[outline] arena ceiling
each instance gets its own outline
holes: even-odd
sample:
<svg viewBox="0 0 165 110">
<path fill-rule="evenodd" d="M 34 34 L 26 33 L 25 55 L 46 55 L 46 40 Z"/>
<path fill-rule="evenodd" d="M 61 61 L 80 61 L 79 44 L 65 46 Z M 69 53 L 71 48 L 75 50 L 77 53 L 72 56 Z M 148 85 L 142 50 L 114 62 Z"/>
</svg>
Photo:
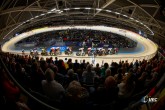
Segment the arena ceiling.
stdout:
<svg viewBox="0 0 165 110">
<path fill-rule="evenodd" d="M 158 39 L 162 42 L 160 43 L 165 43 L 165 13 L 164 4 L 165 6 L 164 0 L 0 0 L 0 34 L 1 38 L 7 34 L 7 33 L 18 25 L 22 23 L 24 23 L 24 27 L 29 26 L 38 26 L 42 24 L 42 23 L 47 24 L 55 24 L 53 25 L 59 24 L 63 25 L 64 24 L 70 24 L 70 25 L 78 23 L 79 24 L 106 24 L 118 27 L 122 27 L 130 29 L 131 28 L 139 29 L 143 30 L 147 33 L 150 34 L 150 32 L 143 26 L 136 22 L 134 22 L 130 19 L 124 17 L 119 14 L 111 13 L 108 12 L 103 10 L 112 10 L 114 12 L 118 12 L 127 16 L 135 19 L 140 21 L 144 24 L 148 26 L 154 33 L 154 37 Z M 59 13 L 55 12 L 48 14 L 43 15 L 45 16 L 35 17 L 44 13 L 48 13 L 48 12 L 53 9 L 60 10 L 61 12 Z M 30 22 L 26 22 L 26 24 L 23 22 L 30 20 Z M 29 19 L 34 18 L 36 19 L 31 20 Z M 87 9 L 85 11 L 85 8 L 89 8 Z M 65 9 L 67 10 L 62 10 Z"/>
</svg>

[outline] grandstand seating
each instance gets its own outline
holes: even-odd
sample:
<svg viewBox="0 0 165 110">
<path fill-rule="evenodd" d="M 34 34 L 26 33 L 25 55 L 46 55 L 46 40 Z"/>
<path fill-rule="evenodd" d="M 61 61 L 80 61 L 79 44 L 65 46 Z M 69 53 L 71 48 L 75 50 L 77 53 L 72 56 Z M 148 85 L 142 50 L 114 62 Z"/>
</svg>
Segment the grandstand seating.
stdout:
<svg viewBox="0 0 165 110">
<path fill-rule="evenodd" d="M 157 86 L 155 82 L 158 82 L 162 77 L 165 72 L 164 67 L 165 69 L 165 64 L 164 60 L 157 55 L 152 59 L 148 61 L 144 60 L 142 61 L 138 61 L 132 65 L 124 61 L 118 63 L 114 61 L 112 65 L 108 64 L 105 70 L 105 67 L 100 67 L 100 73 L 95 74 L 95 67 L 91 68 L 95 75 L 94 77 L 95 79 L 92 85 L 84 83 L 83 78 L 83 72 L 86 71 L 88 75 L 92 72 L 86 70 L 87 65 L 91 65 L 88 63 L 73 63 L 71 59 L 68 59 L 68 63 L 61 60 L 55 61 L 51 58 L 45 61 L 37 59 L 33 59 L 29 56 L 21 55 L 16 55 L 8 53 L 1 53 L 1 63 L 0 67 L 1 69 L 1 73 L 7 74 L 9 79 L 15 78 L 12 82 L 16 84 L 23 93 L 30 97 L 27 102 L 21 102 L 20 98 L 19 98 L 12 102 L 13 106 L 16 105 L 20 107 L 21 106 L 17 104 L 18 102 L 25 103 L 27 109 L 37 109 L 38 106 L 41 110 L 48 109 L 52 109 L 51 107 L 59 109 L 90 109 L 97 110 L 105 108 L 105 110 L 110 108 L 113 110 L 118 109 L 122 110 L 123 109 L 127 109 L 132 108 L 137 109 L 135 105 L 144 104 L 138 100 L 141 100 L 141 98 L 149 93 L 151 89 Z M 77 102 L 71 103 L 74 98 L 72 100 L 67 98 L 67 94 L 65 94 L 63 100 L 60 102 L 55 102 L 49 97 L 45 95 L 42 89 L 42 85 L 39 83 L 46 78 L 44 76 L 46 68 L 50 68 L 54 71 L 55 75 L 54 79 L 60 83 L 67 92 L 67 88 L 70 82 L 74 80 L 79 81 L 83 88 L 85 88 L 88 92 L 89 96 L 85 102 Z M 114 77 L 118 73 L 118 69 L 122 70 L 123 83 L 126 83 L 126 78 L 128 81 L 128 76 L 124 73 L 128 73 L 133 75 L 135 86 L 135 90 L 131 96 L 124 98 L 116 97 L 112 102 L 102 103 L 95 103 L 95 100 L 93 100 L 92 95 L 98 92 L 98 88 L 101 87 L 104 89 L 99 93 L 106 93 L 106 87 L 104 82 L 108 76 L 101 76 L 102 72 L 106 72 L 107 67 L 112 72 L 108 75 Z M 4 91 L 1 95 L 1 100 L 2 100 L 1 104 L 10 104 L 6 103 L 11 99 L 8 99 Z M 66 74 L 71 68 L 77 73 L 71 74 Z M 1 87 L 5 92 L 5 86 L 1 81 Z M 140 84 L 143 83 L 143 85 L 140 85 L 141 89 L 139 90 L 138 84 Z M 121 83 L 115 83 L 115 87 Z M 74 75 L 78 76 L 78 80 Z M 22 77 L 25 80 L 21 80 Z M 45 65 L 43 69 L 43 64 Z M 57 73 L 60 74 L 61 75 L 57 75 Z M 58 80 L 63 80 L 61 82 Z M 80 92 L 84 94 L 81 90 Z M 112 84 L 111 82 L 109 86 Z M 27 91 L 24 93 L 23 91 Z M 6 100 L 7 98 L 7 102 L 5 102 Z M 40 102 L 46 103 L 44 104 Z M 140 102 L 137 104 L 135 103 Z"/>
</svg>

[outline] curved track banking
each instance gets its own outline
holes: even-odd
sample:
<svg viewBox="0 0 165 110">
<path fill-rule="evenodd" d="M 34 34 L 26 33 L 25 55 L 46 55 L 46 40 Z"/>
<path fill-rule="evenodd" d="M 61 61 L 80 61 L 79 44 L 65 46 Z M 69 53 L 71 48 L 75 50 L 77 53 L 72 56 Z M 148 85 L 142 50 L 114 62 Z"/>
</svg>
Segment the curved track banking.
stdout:
<svg viewBox="0 0 165 110">
<path fill-rule="evenodd" d="M 144 47 L 143 51 L 137 52 L 135 53 L 137 54 L 131 53 L 127 54 L 123 53 L 116 55 L 98 56 L 94 58 L 93 57 L 83 56 L 75 56 L 77 55 L 68 56 L 63 54 L 57 57 L 60 59 L 68 58 L 72 58 L 73 60 L 78 59 L 76 60 L 80 61 L 84 59 L 89 62 L 92 63 L 92 60 L 95 60 L 95 63 L 99 63 L 101 64 L 107 62 L 109 62 L 108 63 L 113 61 L 117 62 L 121 60 L 128 60 L 128 62 L 132 62 L 132 61 L 145 59 L 148 60 L 154 57 L 157 51 L 157 46 L 155 43 L 148 39 L 141 36 L 140 35 L 130 31 L 123 29 L 116 28 L 112 27 L 100 26 L 61 26 L 59 27 L 46 27 L 32 30 L 28 32 L 23 33 L 13 38 L 12 38 L 4 44 L 2 46 L 2 50 L 3 52 L 7 52 L 19 54 L 22 52 L 19 50 L 14 50 L 15 44 L 15 43 L 23 39 L 31 36 L 35 34 L 51 31 L 59 30 L 74 29 L 89 29 L 94 30 L 105 31 L 118 34 L 131 39 L 139 43 Z M 39 55 L 41 57 L 45 57 L 43 58 L 50 57 L 51 56 L 43 56 Z M 25 50 L 25 54 L 29 54 L 29 50 L 27 53 Z"/>
</svg>

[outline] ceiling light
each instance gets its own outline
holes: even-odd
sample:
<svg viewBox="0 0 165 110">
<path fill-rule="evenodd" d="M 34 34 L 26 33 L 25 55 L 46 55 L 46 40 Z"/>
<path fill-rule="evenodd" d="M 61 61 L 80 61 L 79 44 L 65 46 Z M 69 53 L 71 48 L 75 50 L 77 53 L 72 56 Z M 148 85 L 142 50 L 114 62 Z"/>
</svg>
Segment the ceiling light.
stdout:
<svg viewBox="0 0 165 110">
<path fill-rule="evenodd" d="M 107 12 L 113 12 L 110 10 L 104 10 Z"/>
<path fill-rule="evenodd" d="M 40 16 L 35 16 L 35 18 L 38 18 Z"/>
<path fill-rule="evenodd" d="M 127 15 L 123 15 L 121 16 L 128 17 Z"/>
<path fill-rule="evenodd" d="M 96 8 L 97 11 L 101 11 L 103 9 L 99 8 Z"/>
<path fill-rule="evenodd" d="M 76 9 L 81 9 L 79 7 L 75 7 L 77 8 L 73 8 Z"/>
<path fill-rule="evenodd" d="M 63 9 L 66 10 L 71 10 L 69 8 L 65 8 L 67 9 Z"/>
<path fill-rule="evenodd" d="M 88 9 L 88 10 L 92 8 L 86 8 L 84 9 Z"/>
<path fill-rule="evenodd" d="M 135 20 L 136 22 L 140 22 L 141 21 Z"/>
<path fill-rule="evenodd" d="M 64 11 L 61 11 L 57 13 L 62 13 Z"/>
<path fill-rule="evenodd" d="M 46 14 L 42 14 L 39 16 L 44 16 Z"/>
<path fill-rule="evenodd" d="M 143 23 L 141 22 L 139 23 L 143 25 Z"/>
<path fill-rule="evenodd" d="M 47 14 L 52 13 L 50 10 L 48 13 L 47 11 Z"/>
<path fill-rule="evenodd" d="M 115 12 L 115 14 L 119 14 L 121 13 Z"/>
<path fill-rule="evenodd" d="M 57 9 L 55 8 L 53 9 L 49 11 L 55 11 Z"/>
</svg>

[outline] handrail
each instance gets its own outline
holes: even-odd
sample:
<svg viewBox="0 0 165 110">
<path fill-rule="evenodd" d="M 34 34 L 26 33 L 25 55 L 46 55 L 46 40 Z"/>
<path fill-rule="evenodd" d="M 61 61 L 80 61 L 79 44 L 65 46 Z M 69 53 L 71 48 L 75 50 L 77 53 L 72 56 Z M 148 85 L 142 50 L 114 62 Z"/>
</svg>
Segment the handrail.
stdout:
<svg viewBox="0 0 165 110">
<path fill-rule="evenodd" d="M 1 57 L 0 56 L 0 61 L 2 64 L 2 65 L 6 71 L 7 73 L 17 86 L 25 93 L 31 98 L 43 105 L 48 108 L 52 110 L 60 110 L 49 105 L 38 99 L 32 95 L 21 86 L 10 73 L 3 61 Z"/>
</svg>

